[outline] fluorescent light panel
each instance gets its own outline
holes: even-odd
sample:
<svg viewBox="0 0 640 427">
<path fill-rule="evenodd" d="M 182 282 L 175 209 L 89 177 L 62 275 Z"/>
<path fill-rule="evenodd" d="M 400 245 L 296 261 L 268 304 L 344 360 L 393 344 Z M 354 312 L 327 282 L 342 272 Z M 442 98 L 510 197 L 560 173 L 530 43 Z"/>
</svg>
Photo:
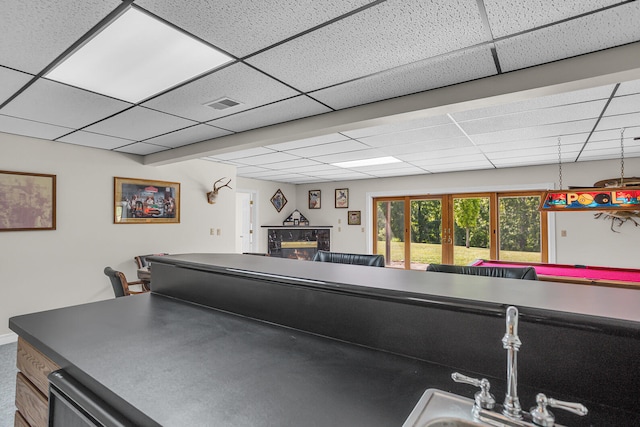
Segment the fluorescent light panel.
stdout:
<svg viewBox="0 0 640 427">
<path fill-rule="evenodd" d="M 233 60 L 231 57 L 165 24 L 145 13 L 134 8 L 130 8 L 45 76 L 50 79 L 134 103 L 138 102 L 200 74 Z"/>
<path fill-rule="evenodd" d="M 401 162 L 401 160 L 390 156 L 382 157 L 351 161 L 341 162 L 330 164 L 333 166 L 344 168 L 353 168 L 369 166 L 378 165 L 388 164 Z"/>
</svg>

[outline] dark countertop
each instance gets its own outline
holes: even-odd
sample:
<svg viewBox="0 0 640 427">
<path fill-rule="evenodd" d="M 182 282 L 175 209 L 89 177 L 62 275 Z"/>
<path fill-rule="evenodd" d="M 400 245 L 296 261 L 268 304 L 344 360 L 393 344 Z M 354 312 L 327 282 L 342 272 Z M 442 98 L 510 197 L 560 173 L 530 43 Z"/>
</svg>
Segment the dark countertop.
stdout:
<svg viewBox="0 0 640 427">
<path fill-rule="evenodd" d="M 336 287 L 370 295 L 378 294 L 427 301 L 435 299 L 460 302 L 467 301 L 494 306 L 511 305 L 626 321 L 631 328 L 640 330 L 640 290 L 593 286 L 557 282 L 533 281 L 429 272 L 413 270 L 409 271 L 390 268 L 375 268 L 359 266 L 233 254 L 203 254 L 195 253 L 164 256 L 155 261 L 191 268 L 215 271 L 219 270 L 246 271 L 247 275 L 257 274 L 283 278 L 287 281 L 297 278 L 307 286 Z"/>
<path fill-rule="evenodd" d="M 98 383 L 163 426 L 385 426 L 401 426 L 426 388 L 450 382 L 450 370 L 423 362 L 332 340 L 151 294 L 145 294 L 11 318 L 11 328 L 33 344 L 84 384 Z"/>
<path fill-rule="evenodd" d="M 474 373 L 344 342 L 152 293 L 58 309 L 10 318 L 10 328 L 31 343 L 94 393 L 141 425 L 184 426 L 349 426 L 386 427 L 401 426 L 426 388 L 437 388 L 471 398 L 475 390 L 470 386 L 452 383 L 450 375 L 454 369 L 470 376 Z M 472 300 L 491 305 L 518 304 L 582 313 L 598 313 L 606 319 L 620 319 L 635 332 L 639 329 L 637 308 L 640 304 L 637 290 L 605 288 L 610 292 L 598 292 L 603 288 L 527 281 L 463 276 L 467 281 L 447 274 L 318 263 L 247 255 L 203 254 L 187 254 L 161 257 L 151 260 L 193 270 L 226 272 L 251 278 L 257 274 L 277 282 L 291 281 L 328 291 L 334 288 L 378 298 L 395 298 L 435 302 Z M 577 426 L 640 425 L 640 414 L 623 412 L 594 402 L 585 402 L 591 413 L 582 420 L 570 414 L 558 414 L 560 424 Z M 532 405 L 536 391 L 522 386 L 520 392 L 523 408 Z M 500 402 L 504 395 L 504 380 L 491 378 L 492 390 Z M 553 394 L 554 399 L 569 400 L 566 396 Z"/>
</svg>

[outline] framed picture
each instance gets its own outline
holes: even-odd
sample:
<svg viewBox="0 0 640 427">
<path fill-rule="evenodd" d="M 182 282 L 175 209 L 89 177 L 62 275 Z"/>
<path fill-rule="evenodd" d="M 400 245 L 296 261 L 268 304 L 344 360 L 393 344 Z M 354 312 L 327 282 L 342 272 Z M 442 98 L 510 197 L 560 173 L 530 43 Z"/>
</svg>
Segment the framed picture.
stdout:
<svg viewBox="0 0 640 427">
<path fill-rule="evenodd" d="M 310 190 L 308 193 L 309 209 L 320 209 L 321 207 L 321 190 Z"/>
<path fill-rule="evenodd" d="M 335 208 L 348 208 L 349 194 L 349 190 L 347 189 L 336 189 L 335 192 Z"/>
<path fill-rule="evenodd" d="M 280 189 L 278 189 L 275 193 L 270 200 L 272 204 L 279 213 L 288 201 Z"/>
<path fill-rule="evenodd" d="M 348 225 L 361 225 L 361 211 L 348 211 Z"/>
<path fill-rule="evenodd" d="M 19 172 L 0 171 L 0 231 L 56 230 L 56 175 Z"/>
<path fill-rule="evenodd" d="M 119 224 L 162 223 L 180 223 L 180 183 L 130 178 L 114 177 L 114 223 Z"/>
</svg>

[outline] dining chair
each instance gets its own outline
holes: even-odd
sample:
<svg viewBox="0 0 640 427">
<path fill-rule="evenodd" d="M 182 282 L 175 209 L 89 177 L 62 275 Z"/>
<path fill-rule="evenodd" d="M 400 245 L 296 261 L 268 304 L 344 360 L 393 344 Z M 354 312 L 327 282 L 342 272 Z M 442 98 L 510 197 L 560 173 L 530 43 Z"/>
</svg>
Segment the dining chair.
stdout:
<svg viewBox="0 0 640 427">
<path fill-rule="evenodd" d="M 114 293 L 116 298 L 130 295 L 135 294 L 139 294 L 149 292 L 144 286 L 144 281 L 127 281 L 126 276 L 122 272 L 114 270 L 110 267 L 106 267 L 104 270 L 104 274 L 109 277 L 113 288 Z M 141 291 L 137 291 L 130 289 L 130 285 L 140 285 L 142 290 Z"/>
</svg>

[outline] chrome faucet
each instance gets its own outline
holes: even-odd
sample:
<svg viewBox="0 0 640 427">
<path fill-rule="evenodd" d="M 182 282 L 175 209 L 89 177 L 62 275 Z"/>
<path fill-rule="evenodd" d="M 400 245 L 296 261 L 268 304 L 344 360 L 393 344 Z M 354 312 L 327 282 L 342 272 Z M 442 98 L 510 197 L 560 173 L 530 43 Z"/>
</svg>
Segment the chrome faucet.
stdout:
<svg viewBox="0 0 640 427">
<path fill-rule="evenodd" d="M 519 313 L 517 307 L 509 306 L 506 311 L 506 331 L 502 340 L 503 348 L 507 350 L 507 389 L 501 413 L 492 411 L 496 405 L 494 397 L 489 393 L 490 385 L 488 379 L 475 379 L 455 372 L 450 377 L 456 382 L 469 384 L 482 389 L 476 393 L 472 414 L 474 419 L 491 425 L 505 426 L 538 427 L 555 427 L 555 418 L 546 406 L 558 408 L 583 416 L 589 412 L 583 404 L 562 401 L 547 397 L 541 393 L 536 396 L 537 406 L 531 408 L 530 412 L 523 411 L 517 394 L 517 353 L 521 345 L 518 333 L 518 319 Z"/>
<path fill-rule="evenodd" d="M 503 405 L 504 407 L 502 412 L 504 415 L 514 419 L 522 419 L 522 411 L 517 392 L 517 353 L 521 345 L 521 342 L 518 336 L 518 309 L 513 306 L 508 306 L 506 313 L 506 332 L 502 340 L 503 348 L 507 350 L 507 390 Z"/>
</svg>

